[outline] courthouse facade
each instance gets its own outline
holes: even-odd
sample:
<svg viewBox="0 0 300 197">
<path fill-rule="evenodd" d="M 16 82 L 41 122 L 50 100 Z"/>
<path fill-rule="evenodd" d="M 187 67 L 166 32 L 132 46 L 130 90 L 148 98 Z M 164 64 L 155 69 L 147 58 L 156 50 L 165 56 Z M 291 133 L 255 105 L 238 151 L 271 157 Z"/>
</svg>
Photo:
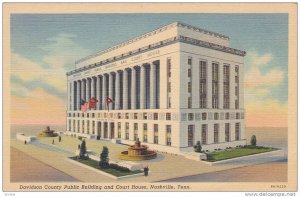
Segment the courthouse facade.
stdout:
<svg viewBox="0 0 300 197">
<path fill-rule="evenodd" d="M 144 144 L 155 150 L 176 153 L 193 151 L 193 147 L 199 140 L 204 150 L 224 149 L 228 147 L 234 147 L 246 144 L 245 136 L 243 83 L 244 63 L 245 52 L 240 50 L 229 47 L 229 37 L 179 22 L 175 22 L 152 31 L 95 54 L 89 56 L 79 60 L 75 64 L 75 69 L 67 73 L 68 93 L 67 128 L 67 134 L 128 144 L 133 144 L 137 137 Z M 95 107 L 82 113 L 81 108 L 82 101 L 88 101 L 93 97 L 98 100 Z M 110 98 L 113 102 L 107 105 L 106 98 Z"/>
</svg>

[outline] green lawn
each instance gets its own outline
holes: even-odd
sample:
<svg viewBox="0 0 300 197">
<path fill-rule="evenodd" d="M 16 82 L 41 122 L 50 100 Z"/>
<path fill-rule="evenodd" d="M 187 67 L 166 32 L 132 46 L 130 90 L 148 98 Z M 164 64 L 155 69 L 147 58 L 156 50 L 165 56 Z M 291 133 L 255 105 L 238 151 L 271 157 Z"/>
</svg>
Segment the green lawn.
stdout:
<svg viewBox="0 0 300 197">
<path fill-rule="evenodd" d="M 239 157 L 243 156 L 256 154 L 273 151 L 278 149 L 265 147 L 260 147 L 254 148 L 254 147 L 252 148 L 237 148 L 219 152 L 215 152 L 207 153 L 207 161 L 213 162 L 223 160 Z"/>
<path fill-rule="evenodd" d="M 108 168 L 104 169 L 100 168 L 99 163 L 100 162 L 90 159 L 85 160 L 79 159 L 78 159 L 75 157 L 71 157 L 69 158 L 73 160 L 89 166 L 105 172 L 115 176 L 118 177 L 129 175 L 137 174 L 138 173 L 142 173 L 142 171 L 132 171 L 126 172 L 117 170 L 112 168 Z"/>
</svg>

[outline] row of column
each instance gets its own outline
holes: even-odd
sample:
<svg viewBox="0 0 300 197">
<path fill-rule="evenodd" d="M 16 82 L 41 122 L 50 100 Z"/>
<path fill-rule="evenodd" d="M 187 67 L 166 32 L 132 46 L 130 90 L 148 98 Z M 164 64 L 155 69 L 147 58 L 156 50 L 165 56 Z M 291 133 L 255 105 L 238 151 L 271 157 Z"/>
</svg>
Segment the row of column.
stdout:
<svg viewBox="0 0 300 197">
<path fill-rule="evenodd" d="M 127 68 L 123 70 L 118 70 L 113 72 L 101 74 L 101 75 L 90 77 L 84 79 L 73 81 L 69 86 L 70 106 L 70 110 L 81 110 L 81 100 L 87 102 L 94 96 L 98 101 L 94 109 L 103 110 L 107 110 L 106 98 L 108 97 L 114 101 L 109 106 L 110 109 L 150 109 L 148 108 L 154 109 L 159 108 L 158 90 L 159 84 L 159 61 L 155 61 L 150 64 L 145 64 L 131 68 Z"/>
</svg>

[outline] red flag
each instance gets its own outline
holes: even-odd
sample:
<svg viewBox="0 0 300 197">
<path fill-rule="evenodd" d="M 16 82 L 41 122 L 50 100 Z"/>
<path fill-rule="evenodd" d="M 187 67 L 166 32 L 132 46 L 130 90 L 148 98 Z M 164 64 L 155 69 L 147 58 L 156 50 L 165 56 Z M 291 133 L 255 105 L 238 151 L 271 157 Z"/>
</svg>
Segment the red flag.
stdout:
<svg viewBox="0 0 300 197">
<path fill-rule="evenodd" d="M 94 109 L 95 108 L 96 104 L 98 101 L 96 98 L 92 97 L 89 101 L 89 109 Z"/>
</svg>

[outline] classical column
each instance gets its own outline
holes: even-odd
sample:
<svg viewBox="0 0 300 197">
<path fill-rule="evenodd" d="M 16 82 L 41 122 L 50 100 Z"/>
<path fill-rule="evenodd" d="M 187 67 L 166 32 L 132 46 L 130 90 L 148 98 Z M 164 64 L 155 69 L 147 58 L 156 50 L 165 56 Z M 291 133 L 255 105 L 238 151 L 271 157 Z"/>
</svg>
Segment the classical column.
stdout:
<svg viewBox="0 0 300 197">
<path fill-rule="evenodd" d="M 109 98 L 113 100 L 114 103 L 116 101 L 114 100 L 113 99 L 114 89 L 113 88 L 114 84 L 113 86 L 113 73 L 110 73 L 109 76 Z M 113 103 L 110 103 L 110 106 L 109 106 L 111 110 L 115 109 L 113 107 Z"/>
<path fill-rule="evenodd" d="M 142 64 L 140 74 L 140 109 L 144 109 L 146 108 L 145 106 L 146 102 L 145 104 L 146 97 L 145 99 L 146 93 L 146 69 Z"/>
<path fill-rule="evenodd" d="M 77 96 L 76 94 L 77 99 L 76 102 L 77 110 L 81 110 L 80 101 L 81 103 L 82 91 L 82 82 L 83 84 L 82 80 L 78 80 L 77 83 Z"/>
<path fill-rule="evenodd" d="M 131 109 L 136 109 L 136 74 L 137 72 L 135 68 L 132 68 L 131 75 Z"/>
<path fill-rule="evenodd" d="M 92 77 L 91 93 L 91 97 L 92 97 L 96 98 L 97 92 L 96 93 L 97 87 L 97 78 L 96 77 Z"/>
<path fill-rule="evenodd" d="M 115 87 L 115 109 L 118 110 L 120 109 L 120 75 L 119 71 L 116 72 Z"/>
<path fill-rule="evenodd" d="M 156 65 L 152 63 L 151 65 L 150 72 L 150 109 L 156 109 L 156 81 Z"/>
<path fill-rule="evenodd" d="M 106 109 L 106 105 L 107 89 L 107 81 L 108 75 L 106 74 L 104 74 L 102 78 L 102 102 L 101 100 L 102 104 L 102 110 L 105 110 Z"/>
<path fill-rule="evenodd" d="M 87 78 L 86 81 L 86 100 L 88 103 L 88 101 L 91 97 L 91 78 Z"/>
<path fill-rule="evenodd" d="M 82 93 L 81 92 L 82 99 L 86 101 L 86 79 L 82 79 L 81 86 L 81 91 Z"/>
<path fill-rule="evenodd" d="M 74 111 L 77 110 L 77 93 L 78 89 L 77 86 L 78 82 L 74 81 L 72 83 L 72 87 L 73 87 L 71 92 L 72 94 L 72 109 L 70 109 Z"/>
<path fill-rule="evenodd" d="M 97 109 L 100 110 L 101 108 L 102 101 L 101 98 L 101 92 L 102 88 L 101 83 L 101 79 L 100 74 L 97 78 L 97 85 L 96 94 L 97 94 L 96 98 L 98 101 L 97 105 Z"/>
<path fill-rule="evenodd" d="M 125 69 L 123 72 L 123 108 L 124 110 L 128 109 L 128 70 Z"/>
</svg>

